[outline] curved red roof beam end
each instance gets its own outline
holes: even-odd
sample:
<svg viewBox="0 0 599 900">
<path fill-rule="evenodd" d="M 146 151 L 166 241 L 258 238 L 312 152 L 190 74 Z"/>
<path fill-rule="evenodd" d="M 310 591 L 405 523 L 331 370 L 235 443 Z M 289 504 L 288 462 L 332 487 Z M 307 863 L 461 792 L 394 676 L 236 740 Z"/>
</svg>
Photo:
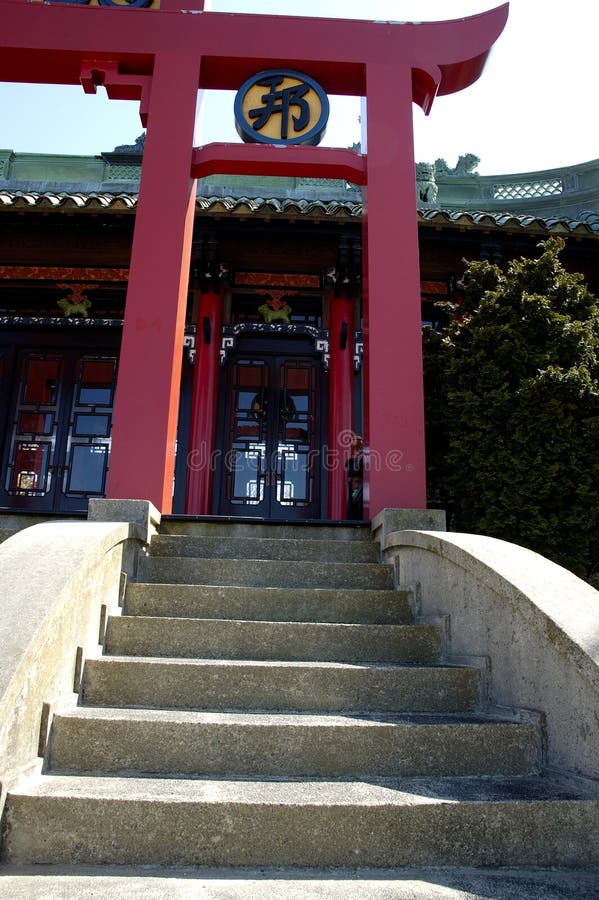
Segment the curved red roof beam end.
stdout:
<svg viewBox="0 0 599 900">
<path fill-rule="evenodd" d="M 422 44 L 417 41 L 414 69 L 418 72 L 420 62 L 424 74 L 431 71 L 432 67 L 438 67 L 442 76 L 436 93 L 444 95 L 460 91 L 474 83 L 480 76 L 492 47 L 505 28 L 509 13 L 509 2 L 485 12 L 462 19 L 441 22 L 427 23 L 417 28 L 424 28 Z"/>
</svg>

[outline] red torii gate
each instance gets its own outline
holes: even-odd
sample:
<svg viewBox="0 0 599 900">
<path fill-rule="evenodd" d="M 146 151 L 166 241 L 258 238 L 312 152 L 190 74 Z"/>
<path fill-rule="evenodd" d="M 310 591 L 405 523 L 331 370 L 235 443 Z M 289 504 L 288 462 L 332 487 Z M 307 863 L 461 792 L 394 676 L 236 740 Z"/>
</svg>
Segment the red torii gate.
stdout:
<svg viewBox="0 0 599 900">
<path fill-rule="evenodd" d="M 206 173 L 289 174 L 346 179 L 364 185 L 365 416 L 365 517 L 372 516 L 385 507 L 424 508 L 426 503 L 419 260 L 414 177 L 412 102 L 428 113 L 436 95 L 459 91 L 478 79 L 490 49 L 506 24 L 509 4 L 466 19 L 418 24 L 203 12 L 204 0 L 192 0 L 181 10 L 181 0 L 162 0 L 160 9 L 0 0 L 0 81 L 81 84 L 88 93 L 103 83 L 110 98 L 139 100 L 141 121 L 147 128 L 127 294 L 108 486 L 108 497 L 150 499 L 164 514 L 171 511 L 181 360 L 197 178 Z M 198 89 L 237 89 L 256 72 L 281 66 L 308 72 L 330 94 L 365 96 L 367 149 L 363 156 L 348 150 L 221 143 L 194 150 L 193 139 Z M 342 490 L 345 474 L 338 468 L 331 476 Z"/>
</svg>

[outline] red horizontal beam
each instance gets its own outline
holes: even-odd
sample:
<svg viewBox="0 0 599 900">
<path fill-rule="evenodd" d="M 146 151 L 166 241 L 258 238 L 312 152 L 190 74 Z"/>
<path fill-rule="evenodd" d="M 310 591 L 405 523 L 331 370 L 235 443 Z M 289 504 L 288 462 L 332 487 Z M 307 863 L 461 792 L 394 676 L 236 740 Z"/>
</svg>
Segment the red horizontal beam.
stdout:
<svg viewBox="0 0 599 900">
<path fill-rule="evenodd" d="M 468 18 L 442 22 L 404 23 L 218 13 L 197 10 L 171 11 L 34 2 L 23 0 L 0 0 L 0 80 L 46 83 L 78 83 L 82 60 L 118 60 L 121 72 L 150 74 L 155 54 L 163 52 L 202 57 L 201 86 L 212 89 L 236 89 L 248 77 L 263 68 L 286 66 L 307 70 L 330 93 L 363 96 L 366 65 L 406 66 L 426 72 L 440 71 L 439 93 L 461 90 L 478 77 L 491 47 L 505 26 L 509 3 Z M 423 92 L 430 98 L 429 87 Z"/>
<path fill-rule="evenodd" d="M 328 179 L 343 179 L 355 184 L 366 185 L 366 158 L 353 150 L 307 146 L 281 146 L 262 144 L 211 143 L 193 150 L 191 173 L 193 178 L 201 178 L 216 174 L 254 176 L 259 175 L 309 177 Z"/>
</svg>

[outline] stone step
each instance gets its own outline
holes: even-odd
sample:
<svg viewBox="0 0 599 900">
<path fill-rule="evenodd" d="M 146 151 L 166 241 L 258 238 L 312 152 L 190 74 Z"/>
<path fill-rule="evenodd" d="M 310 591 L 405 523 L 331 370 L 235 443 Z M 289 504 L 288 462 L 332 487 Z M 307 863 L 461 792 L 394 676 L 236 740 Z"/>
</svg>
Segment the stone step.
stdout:
<svg viewBox="0 0 599 900">
<path fill-rule="evenodd" d="M 0 543 L 1 543 L 18 533 L 20 529 L 4 528 L 0 528 Z"/>
<path fill-rule="evenodd" d="M 369 525 L 335 524 L 324 525 L 320 523 L 290 523 L 262 522 L 258 520 L 234 521 L 224 521 L 220 518 L 212 521 L 198 521 L 188 517 L 177 519 L 163 516 L 160 524 L 159 531 L 161 535 L 185 535 L 201 537 L 300 539 L 304 541 L 311 540 L 356 541 L 372 541 L 372 533 Z"/>
<path fill-rule="evenodd" d="M 588 866 L 599 864 L 599 801 L 582 798 L 546 778 L 522 777 L 423 779 L 308 780 L 216 779 L 101 777 L 48 775 L 33 779 L 7 796 L 3 860 L 8 863 L 185 865 L 190 866 L 346 866 L 358 867 L 433 866 Z"/>
<path fill-rule="evenodd" d="M 177 535 L 158 535 L 152 540 L 151 555 L 157 557 L 187 557 L 221 559 L 241 559 L 264 560 L 367 563 L 378 563 L 380 559 L 380 545 L 372 541 L 352 541 L 287 538 L 228 537 Z"/>
<path fill-rule="evenodd" d="M 441 635 L 438 627 L 427 625 L 377 625 L 287 622 L 270 622 L 224 619 L 194 619 L 159 617 L 118 616 L 109 618 L 104 651 L 109 655 L 126 656 L 220 659 L 322 661 L 355 662 L 431 663 L 440 661 Z"/>
<path fill-rule="evenodd" d="M 396 666 L 385 664 L 356 664 L 305 662 L 267 662 L 224 660 L 194 660 L 104 656 L 97 659 L 88 659 L 84 668 L 81 699 L 87 705 L 175 709 L 234 710 L 252 709 L 273 710 L 432 712 L 462 712 L 475 710 L 479 704 L 480 674 L 478 669 L 463 667 Z"/>
<path fill-rule="evenodd" d="M 272 900 L 277 897 L 289 900 L 434 900 L 541 900 L 597 900 L 598 869 L 539 867 L 430 867 L 374 868 L 244 867 L 204 867 L 193 869 L 183 866 L 98 866 L 74 865 L 64 866 L 3 864 L 0 881 L 0 898 L 6 900 L 58 900 L 56 890 L 60 886 L 60 900 L 98 900 L 109 897 L 113 900 L 140 898 L 144 900 L 234 900 Z"/>
<path fill-rule="evenodd" d="M 200 585 L 148 584 L 129 582 L 125 596 L 125 612 L 130 615 L 165 616 L 178 616 L 186 618 L 225 618 L 229 616 L 237 619 L 271 621 L 310 621 L 379 624 L 404 624 L 413 621 L 412 592 L 408 590 L 380 590 L 276 588 Z"/>
<path fill-rule="evenodd" d="M 534 729 L 530 725 L 469 716 L 320 715 L 176 711 L 80 707 L 54 716 L 47 767 L 51 772 L 147 773 L 253 777 L 260 776 L 313 777 L 526 775 L 535 770 L 537 760 Z"/>
<path fill-rule="evenodd" d="M 264 587 L 304 587 L 370 589 L 391 589 L 393 585 L 393 566 L 371 563 L 320 563 L 301 561 L 226 559 L 159 558 L 145 557 L 140 560 L 138 571 L 138 581 L 147 582 L 190 584 L 213 584 Z"/>
</svg>

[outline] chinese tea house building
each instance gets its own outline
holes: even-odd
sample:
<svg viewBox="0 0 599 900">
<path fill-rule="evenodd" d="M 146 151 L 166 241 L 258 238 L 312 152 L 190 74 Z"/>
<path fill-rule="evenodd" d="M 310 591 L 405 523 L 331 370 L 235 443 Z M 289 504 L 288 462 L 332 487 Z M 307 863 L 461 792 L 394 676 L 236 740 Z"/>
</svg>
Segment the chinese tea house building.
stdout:
<svg viewBox="0 0 599 900">
<path fill-rule="evenodd" d="M 346 182 L 301 178 L 212 177 L 200 181 L 196 202 L 184 345 L 172 512 L 199 515 L 258 516 L 270 519 L 344 519 L 347 515 L 345 470 L 353 431 L 362 432 L 362 202 L 359 189 Z M 38 156 L 0 150 L 0 509 L 43 513 L 84 513 L 89 497 L 104 496 L 110 459 L 111 421 L 144 138 L 95 157 Z M 452 170 L 440 159 L 434 166 L 417 166 L 422 322 L 436 323 L 435 301 L 455 293 L 466 259 L 489 258 L 495 262 L 534 252 L 538 242 L 551 233 L 565 237 L 564 265 L 583 274 L 593 292 L 599 291 L 599 162 L 559 170 L 496 177 L 476 175 L 476 158 L 466 157 Z M 401 271 L 388 286 L 388 303 L 401 292 Z M 165 222 L 168 216 L 169 172 L 164 173 Z"/>
</svg>

